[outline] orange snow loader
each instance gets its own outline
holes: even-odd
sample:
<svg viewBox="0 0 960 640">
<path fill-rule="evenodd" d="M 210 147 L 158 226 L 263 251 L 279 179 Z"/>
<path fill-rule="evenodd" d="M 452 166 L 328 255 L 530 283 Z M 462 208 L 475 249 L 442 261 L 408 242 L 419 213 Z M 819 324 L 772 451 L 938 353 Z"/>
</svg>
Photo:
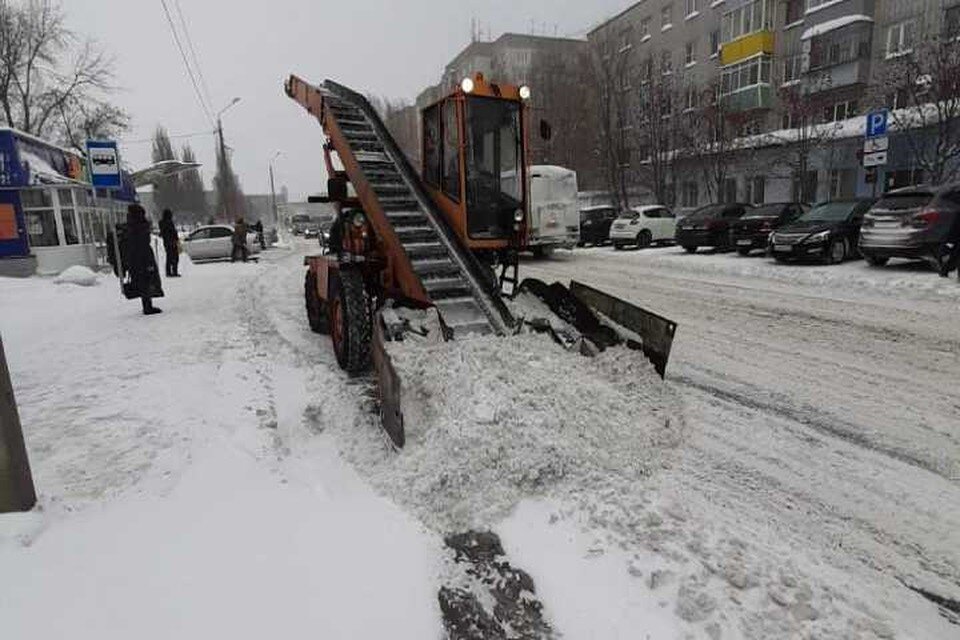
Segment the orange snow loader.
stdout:
<svg viewBox="0 0 960 640">
<path fill-rule="evenodd" d="M 422 110 L 421 169 L 416 171 L 369 102 L 360 94 L 329 80 L 316 87 L 293 75 L 286 81 L 286 94 L 318 119 L 324 133 L 323 150 L 328 179 L 326 200 L 332 203 L 337 213 L 325 251 L 305 258 L 305 305 L 311 330 L 330 334 L 339 365 L 351 375 L 364 374 L 372 365 L 376 375 L 383 428 L 397 447 L 405 441 L 400 399 L 403 385 L 389 357 L 386 342 L 403 339 L 405 324 L 395 309 L 436 310 L 445 341 L 472 334 L 508 336 L 523 329 L 505 302 L 519 291 L 529 291 L 590 342 L 589 352 L 619 344 L 643 350 L 662 376 L 666 368 L 677 324 L 595 289 L 575 282 L 568 286 L 518 279 L 519 253 L 525 250 L 529 192 L 527 148 L 530 88 L 491 82 L 478 73 L 438 102 Z M 529 323 L 562 341 L 548 322 Z M 544 138 L 552 134 L 549 124 L 541 121 L 539 129 Z"/>
</svg>

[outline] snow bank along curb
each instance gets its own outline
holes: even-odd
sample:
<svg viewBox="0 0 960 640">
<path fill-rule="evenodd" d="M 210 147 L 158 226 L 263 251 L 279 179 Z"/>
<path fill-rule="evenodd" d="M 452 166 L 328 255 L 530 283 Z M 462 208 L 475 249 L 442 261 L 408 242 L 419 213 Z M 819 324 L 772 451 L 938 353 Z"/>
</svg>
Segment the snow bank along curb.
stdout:
<svg viewBox="0 0 960 640">
<path fill-rule="evenodd" d="M 87 267 L 76 265 L 68 268 L 55 277 L 54 284 L 70 284 L 87 287 L 99 284 L 99 276 Z"/>
</svg>

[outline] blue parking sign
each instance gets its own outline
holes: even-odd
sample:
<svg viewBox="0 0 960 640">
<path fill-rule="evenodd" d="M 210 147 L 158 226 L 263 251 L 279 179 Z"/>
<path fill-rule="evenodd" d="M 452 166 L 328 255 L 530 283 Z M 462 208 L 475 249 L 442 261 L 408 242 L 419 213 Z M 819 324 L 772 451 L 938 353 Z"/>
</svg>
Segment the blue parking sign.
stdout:
<svg viewBox="0 0 960 640">
<path fill-rule="evenodd" d="M 889 111 L 884 109 L 869 113 L 867 117 L 866 130 L 866 137 L 871 138 L 883 136 L 887 135 Z"/>
</svg>

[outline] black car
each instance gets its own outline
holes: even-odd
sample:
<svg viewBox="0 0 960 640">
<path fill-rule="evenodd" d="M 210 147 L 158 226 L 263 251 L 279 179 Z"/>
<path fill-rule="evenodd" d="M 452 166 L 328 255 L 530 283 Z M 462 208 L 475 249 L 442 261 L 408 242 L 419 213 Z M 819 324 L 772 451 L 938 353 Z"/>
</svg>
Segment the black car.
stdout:
<svg viewBox="0 0 960 640">
<path fill-rule="evenodd" d="M 960 182 L 936 187 L 918 186 L 894 190 L 887 193 L 871 208 L 864 218 L 860 239 L 860 252 L 871 266 L 882 266 L 892 257 L 913 259 L 920 258 L 939 268 L 945 245 L 950 239 L 950 234 L 960 216 Z"/>
<path fill-rule="evenodd" d="M 731 241 L 730 230 L 732 221 L 739 219 L 748 211 L 753 209 L 752 205 L 741 203 L 713 204 L 702 207 L 685 217 L 678 223 L 676 233 L 676 243 L 683 247 L 688 253 L 695 253 L 699 247 L 714 247 L 722 249 L 729 249 Z"/>
<path fill-rule="evenodd" d="M 861 224 L 865 214 L 876 200 L 870 199 L 832 201 L 817 205 L 794 222 L 784 226 L 771 235 L 771 246 L 772 254 L 777 261 L 816 261 L 828 264 L 836 264 L 856 255 Z"/>
<path fill-rule="evenodd" d="M 599 205 L 583 208 L 580 212 L 580 234 L 579 247 L 588 244 L 599 245 L 608 243 L 610 228 L 617 216 L 616 208 L 611 205 Z"/>
<path fill-rule="evenodd" d="M 794 221 L 802 215 L 809 209 L 808 205 L 792 202 L 785 203 L 770 203 L 759 205 L 731 224 L 731 241 L 740 255 L 746 256 L 752 251 L 758 249 L 767 250 L 770 234 L 775 230 Z"/>
</svg>

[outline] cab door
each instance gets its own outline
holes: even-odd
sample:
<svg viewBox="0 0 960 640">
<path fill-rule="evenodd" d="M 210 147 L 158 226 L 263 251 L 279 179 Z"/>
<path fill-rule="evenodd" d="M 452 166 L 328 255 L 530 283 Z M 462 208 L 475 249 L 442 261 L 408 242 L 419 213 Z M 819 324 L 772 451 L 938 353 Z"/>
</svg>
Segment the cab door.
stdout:
<svg viewBox="0 0 960 640">
<path fill-rule="evenodd" d="M 19 208 L 19 196 L 17 191 L 0 190 L 0 258 L 7 257 L 28 256 L 30 252 L 25 221 L 22 212 Z"/>
</svg>

